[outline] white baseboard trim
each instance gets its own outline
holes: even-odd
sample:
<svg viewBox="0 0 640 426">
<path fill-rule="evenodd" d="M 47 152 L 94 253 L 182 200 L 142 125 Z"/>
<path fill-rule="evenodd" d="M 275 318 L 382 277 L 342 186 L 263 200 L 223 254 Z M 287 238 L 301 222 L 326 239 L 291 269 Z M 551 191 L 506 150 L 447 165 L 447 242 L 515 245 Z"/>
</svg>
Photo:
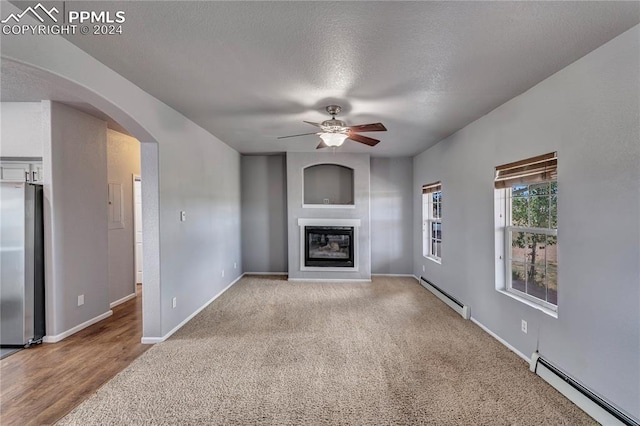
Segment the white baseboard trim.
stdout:
<svg viewBox="0 0 640 426">
<path fill-rule="evenodd" d="M 531 364 L 531 359 L 527 356 L 518 350 L 513 346 L 493 332 L 485 326 L 472 316 L 470 318 L 471 321 L 482 329 L 501 343 L 509 349 L 528 363 Z"/>
<path fill-rule="evenodd" d="M 142 337 L 141 339 L 141 343 L 144 344 L 154 344 L 163 342 L 163 341 L 167 339 L 164 337 Z"/>
<path fill-rule="evenodd" d="M 246 272 L 242 275 L 288 275 L 288 272 Z"/>
<path fill-rule="evenodd" d="M 43 341 L 45 343 L 56 343 L 71 335 L 100 321 L 113 315 L 113 311 L 111 310 L 108 311 L 72 328 L 64 332 L 57 335 L 50 335 L 44 336 Z"/>
<path fill-rule="evenodd" d="M 136 293 L 135 292 L 133 293 L 128 295 L 122 298 L 110 303 L 110 307 L 111 309 L 123 303 L 135 298 L 136 297 Z"/>
<path fill-rule="evenodd" d="M 307 278 L 288 278 L 288 281 L 297 282 L 371 282 L 371 279 L 325 279 L 319 278 L 315 279 Z"/>
<path fill-rule="evenodd" d="M 382 274 L 374 273 L 376 274 L 371 273 L 372 277 L 374 276 L 391 277 L 414 277 L 414 275 L 412 274 Z"/>
<path fill-rule="evenodd" d="M 227 286 L 200 307 L 170 331 L 161 337 L 142 337 L 141 342 L 143 344 L 153 344 L 160 343 L 166 340 L 177 331 L 192 319 L 199 313 L 219 297 L 243 277 L 246 273 L 243 273 Z"/>
</svg>

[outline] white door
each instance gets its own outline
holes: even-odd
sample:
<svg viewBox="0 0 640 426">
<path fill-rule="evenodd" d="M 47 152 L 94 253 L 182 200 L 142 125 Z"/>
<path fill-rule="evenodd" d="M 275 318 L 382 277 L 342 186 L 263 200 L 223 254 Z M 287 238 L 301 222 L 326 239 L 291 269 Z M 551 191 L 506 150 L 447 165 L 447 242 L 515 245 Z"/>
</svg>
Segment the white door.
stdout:
<svg viewBox="0 0 640 426">
<path fill-rule="evenodd" d="M 141 181 L 139 177 L 134 177 L 134 223 L 135 245 L 135 257 L 136 279 L 136 283 L 142 283 L 143 279 L 142 258 L 143 254 L 142 239 L 142 209 L 141 186 Z"/>
</svg>

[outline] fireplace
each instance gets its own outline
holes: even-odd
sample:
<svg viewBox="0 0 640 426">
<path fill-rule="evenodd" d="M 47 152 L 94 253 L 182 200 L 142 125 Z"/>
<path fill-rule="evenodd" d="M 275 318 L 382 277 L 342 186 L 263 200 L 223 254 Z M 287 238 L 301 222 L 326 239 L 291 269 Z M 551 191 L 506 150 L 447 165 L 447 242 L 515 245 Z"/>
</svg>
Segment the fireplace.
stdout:
<svg viewBox="0 0 640 426">
<path fill-rule="evenodd" d="M 334 267 L 354 268 L 354 227 L 348 226 L 305 226 L 304 263 L 305 267 Z"/>
</svg>

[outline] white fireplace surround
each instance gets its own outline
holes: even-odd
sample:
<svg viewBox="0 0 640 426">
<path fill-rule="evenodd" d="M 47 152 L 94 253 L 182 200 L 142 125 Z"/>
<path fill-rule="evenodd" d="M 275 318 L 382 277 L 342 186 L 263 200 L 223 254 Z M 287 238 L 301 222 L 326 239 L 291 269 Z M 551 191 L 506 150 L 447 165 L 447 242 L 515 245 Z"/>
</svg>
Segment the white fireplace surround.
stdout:
<svg viewBox="0 0 640 426">
<path fill-rule="evenodd" d="M 300 271 L 343 272 L 357 272 L 359 263 L 358 236 L 358 229 L 361 225 L 361 219 L 333 219 L 311 218 L 298 218 L 298 224 L 300 228 Z M 353 241 L 354 245 L 354 265 L 352 268 L 348 267 L 309 267 L 305 266 L 305 226 L 346 227 L 354 227 L 354 233 Z"/>
</svg>

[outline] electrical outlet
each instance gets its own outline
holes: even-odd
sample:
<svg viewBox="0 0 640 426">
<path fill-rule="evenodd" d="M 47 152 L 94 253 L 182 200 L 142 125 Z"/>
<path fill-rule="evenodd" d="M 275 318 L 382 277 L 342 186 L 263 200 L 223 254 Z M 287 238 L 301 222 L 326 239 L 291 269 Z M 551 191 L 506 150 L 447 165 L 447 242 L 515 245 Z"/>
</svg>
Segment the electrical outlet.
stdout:
<svg viewBox="0 0 640 426">
<path fill-rule="evenodd" d="M 527 334 L 527 321 L 523 320 L 521 322 L 521 329 L 523 333 Z"/>
<path fill-rule="evenodd" d="M 224 268 L 221 273 L 221 276 L 224 277 L 225 275 L 225 273 Z"/>
<path fill-rule="evenodd" d="M 186 222 L 186 211 L 181 211 L 180 214 L 180 221 L 184 222 L 185 220 Z"/>
<path fill-rule="evenodd" d="M 238 263 L 234 262 L 234 269 L 237 269 L 237 264 Z"/>
<path fill-rule="evenodd" d="M 426 266 L 422 265 L 422 271 L 425 272 L 425 267 Z"/>
<path fill-rule="evenodd" d="M 82 294 L 83 295 L 78 295 L 77 302 L 77 306 L 82 306 L 84 303 L 84 295 Z"/>
<path fill-rule="evenodd" d="M 175 297 L 173 297 L 172 302 L 172 308 L 176 308 L 177 304 L 177 298 Z"/>
</svg>

